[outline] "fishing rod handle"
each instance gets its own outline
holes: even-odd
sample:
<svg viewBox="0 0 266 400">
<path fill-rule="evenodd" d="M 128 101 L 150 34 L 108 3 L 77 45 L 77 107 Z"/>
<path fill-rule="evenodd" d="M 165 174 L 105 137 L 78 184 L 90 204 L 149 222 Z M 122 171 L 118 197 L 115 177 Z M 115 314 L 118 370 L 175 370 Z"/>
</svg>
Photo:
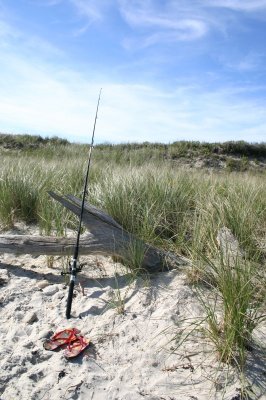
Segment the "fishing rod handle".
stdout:
<svg viewBox="0 0 266 400">
<path fill-rule="evenodd" d="M 75 282 L 74 280 L 70 280 L 69 286 L 69 290 L 68 295 L 66 309 L 66 318 L 69 319 L 71 318 L 71 310 L 73 295 L 74 288 Z"/>
</svg>

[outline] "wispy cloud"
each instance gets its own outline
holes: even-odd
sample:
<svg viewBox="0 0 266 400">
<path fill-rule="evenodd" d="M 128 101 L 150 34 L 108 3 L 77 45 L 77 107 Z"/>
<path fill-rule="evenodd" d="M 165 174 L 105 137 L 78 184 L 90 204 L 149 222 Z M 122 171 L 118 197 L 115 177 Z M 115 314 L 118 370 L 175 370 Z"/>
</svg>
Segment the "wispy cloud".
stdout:
<svg viewBox="0 0 266 400">
<path fill-rule="evenodd" d="M 229 30 L 236 26 L 239 16 L 239 12 L 244 11 L 256 12 L 266 10 L 266 0 L 207 0 L 203 2 L 200 0 L 192 0 L 189 2 L 181 0 L 177 2 L 169 0 L 161 3 L 154 0 L 134 0 L 130 1 L 124 0 L 118 0 L 120 12 L 123 18 L 132 29 L 132 36 L 126 38 L 123 43 L 128 47 L 132 46 L 146 47 L 160 43 L 172 43 L 182 41 L 194 41 L 205 38 L 211 32 L 216 31 L 227 35 Z M 217 9 L 231 10 L 233 14 L 229 15 L 221 11 L 217 14 Z"/>
<path fill-rule="evenodd" d="M 9 39 L 18 37 L 20 35 L 17 29 L 15 29 L 8 24 L 5 20 L 1 19 L 1 15 L 0 17 L 0 41 L 4 39 Z"/>
<path fill-rule="evenodd" d="M 89 78 L 69 69 L 63 70 L 48 63 L 30 60 L 19 54 L 6 54 L 1 60 L 2 69 L 0 80 L 0 122 L 1 130 L 46 134 L 54 134 L 80 141 L 88 141 L 88 132 L 92 125 L 99 88 L 103 85 L 103 93 L 97 129 L 97 141 L 125 142 L 130 141 L 161 141 L 168 142 L 180 139 L 214 141 L 228 140 L 233 135 L 234 139 L 252 140 L 255 130 L 258 139 L 262 140 L 266 129 L 266 119 L 263 105 L 258 101 L 244 99 L 244 88 L 239 94 L 238 87 L 210 92 L 202 87 L 180 87 L 175 90 L 163 90 L 151 85 L 121 84 L 107 80 L 100 82 L 92 76 Z"/>
<path fill-rule="evenodd" d="M 214 7 L 220 7 L 229 9 L 233 10 L 246 11 L 253 11 L 266 10 L 266 0 L 207 0 L 205 4 Z"/>
<path fill-rule="evenodd" d="M 113 1 L 111 0 L 100 0 L 102 1 L 96 0 L 69 0 L 70 2 L 76 9 L 80 15 L 86 18 L 91 22 L 102 20 L 108 7 L 112 5 Z"/>
<path fill-rule="evenodd" d="M 141 37 L 132 36 L 124 38 L 122 41 L 123 46 L 127 49 L 141 49 L 155 45 L 161 44 L 174 43 L 182 41 L 190 41 L 198 39 L 202 37 L 206 33 L 206 29 L 204 25 L 199 22 L 186 20 L 187 21 L 180 21 L 179 27 L 173 30 L 157 30 L 150 34 L 139 36 Z"/>
<path fill-rule="evenodd" d="M 102 1 L 96 0 L 65 0 L 73 6 L 80 19 L 81 26 L 75 29 L 73 33 L 73 37 L 78 37 L 84 35 L 88 30 L 92 24 L 102 23 L 104 19 L 108 17 L 108 11 L 114 4 L 116 0 L 100 0 Z"/>
<path fill-rule="evenodd" d="M 163 9 L 158 9 L 153 1 L 140 2 L 136 1 L 128 2 L 124 0 L 120 0 L 120 12 L 125 21 L 133 28 L 139 28 L 141 35 L 141 46 L 145 47 L 159 43 L 196 40 L 206 35 L 208 31 L 208 27 L 204 20 L 192 16 L 188 17 L 182 13 L 167 7 Z"/>
<path fill-rule="evenodd" d="M 27 35 L 22 31 L 16 28 L 12 25 L 5 21 L 0 18 L 0 48 L 7 52 L 18 51 L 18 52 L 23 49 L 24 53 L 35 53 L 36 55 L 41 54 L 43 58 L 46 56 L 51 57 L 64 55 L 64 51 L 50 42 L 36 35 Z M 1 58 L 1 52 L 0 55 Z"/>
<path fill-rule="evenodd" d="M 227 68 L 241 72 L 247 72 L 263 70 L 265 69 L 265 58 L 264 54 L 251 52 L 237 60 L 224 60 L 224 64 Z"/>
<path fill-rule="evenodd" d="M 76 33 L 80 35 L 85 33 L 91 23 L 102 22 L 104 18 L 108 18 L 108 13 L 112 8 L 119 11 L 122 19 L 132 28 L 131 34 L 121 41 L 128 47 L 132 46 L 146 47 L 154 45 L 158 43 L 172 43 L 182 41 L 194 41 L 203 38 L 214 29 L 222 32 L 226 32 L 226 28 L 232 23 L 232 19 L 222 14 L 215 13 L 216 9 L 230 10 L 236 12 L 244 11 L 247 12 L 256 12 L 266 10 L 266 0 L 203 0 L 192 0 L 188 1 L 180 0 L 178 2 L 171 0 L 160 2 L 152 0 L 66 0 L 72 4 L 79 15 L 87 20 L 87 24 L 83 25 Z"/>
<path fill-rule="evenodd" d="M 72 4 L 79 15 L 87 19 L 88 24 L 81 27 L 77 34 L 82 34 L 86 32 L 88 26 L 92 23 L 101 21 L 107 17 L 111 8 L 116 8 L 120 13 L 122 19 L 133 29 L 131 38 L 126 38 L 127 43 L 134 42 L 135 35 L 141 34 L 142 48 L 159 43 L 196 40 L 206 35 L 208 31 L 208 22 L 201 16 L 199 12 L 191 7 L 184 7 L 173 5 L 171 1 L 166 1 L 163 6 L 158 7 L 157 1 L 151 0 L 145 0 L 141 1 L 137 0 L 128 1 L 124 0 L 67 0 Z"/>
<path fill-rule="evenodd" d="M 63 2 L 65 0 L 28 0 L 29 3 L 32 4 L 43 6 L 54 6 L 59 4 Z"/>
</svg>

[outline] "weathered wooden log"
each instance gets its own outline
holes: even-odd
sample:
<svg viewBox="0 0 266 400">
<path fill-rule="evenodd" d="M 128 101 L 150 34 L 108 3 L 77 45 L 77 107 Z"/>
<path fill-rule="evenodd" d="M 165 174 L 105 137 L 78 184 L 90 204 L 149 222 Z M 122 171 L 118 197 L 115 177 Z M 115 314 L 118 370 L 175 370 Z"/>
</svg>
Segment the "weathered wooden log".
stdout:
<svg viewBox="0 0 266 400">
<path fill-rule="evenodd" d="M 42 236 L 12 235 L 0 235 L 0 252 L 18 254 L 47 255 L 73 255 L 75 243 L 75 238 L 65 238 Z M 125 259 L 130 257 L 130 243 L 125 241 L 118 242 L 115 237 L 111 238 L 107 236 L 103 233 L 97 238 L 91 234 L 84 236 L 80 239 L 80 246 L 79 250 L 80 255 L 93 254 L 111 255 Z M 163 254 L 146 245 L 145 244 L 143 263 L 142 267 L 152 272 L 163 268 Z"/>
<path fill-rule="evenodd" d="M 175 264 L 186 264 L 185 260 L 174 255 L 164 252 L 153 246 L 148 245 L 123 229 L 116 221 L 104 212 L 89 204 L 85 204 L 83 219 L 83 223 L 90 232 L 80 238 L 80 254 L 100 254 L 117 256 L 126 260 L 133 256 L 134 251 L 138 251 L 143 253 L 143 258 L 142 267 L 151 272 L 157 271 Z M 49 255 L 69 255 L 73 254 L 75 243 L 75 238 L 65 238 L 41 236 L 5 235 L 0 235 L 0 252 L 20 254 Z M 81 201 L 74 196 L 63 196 L 50 192 L 51 196 L 65 207 L 74 213 L 79 216 Z"/>
<path fill-rule="evenodd" d="M 229 263 L 231 265 L 235 265 L 236 262 L 244 257 L 244 253 L 240 247 L 239 243 L 238 241 L 229 228 L 225 227 L 223 227 L 218 231 L 217 238 L 217 242 L 220 249 L 221 255 L 225 262 Z"/>
</svg>

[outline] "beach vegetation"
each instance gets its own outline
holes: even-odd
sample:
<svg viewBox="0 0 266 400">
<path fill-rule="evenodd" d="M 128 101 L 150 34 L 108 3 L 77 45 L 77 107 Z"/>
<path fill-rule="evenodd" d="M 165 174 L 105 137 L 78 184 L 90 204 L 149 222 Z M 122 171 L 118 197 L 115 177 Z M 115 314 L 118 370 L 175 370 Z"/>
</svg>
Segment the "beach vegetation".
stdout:
<svg viewBox="0 0 266 400">
<path fill-rule="evenodd" d="M 188 142 L 175 142 L 170 145 L 143 143 L 122 144 L 118 145 L 104 144 L 95 147 L 88 189 L 87 201 L 106 211 L 126 230 L 139 238 L 130 243 L 125 250 L 124 263 L 134 271 L 139 273 L 145 253 L 141 240 L 162 249 L 189 257 L 193 265 L 186 270 L 188 282 L 195 287 L 206 315 L 204 333 L 213 342 L 222 361 L 244 366 L 247 349 L 252 348 L 253 330 L 265 317 L 265 270 L 266 198 L 265 169 L 250 170 L 251 157 L 260 165 L 266 157 L 266 143 L 252 144 L 244 142 L 210 143 Z M 0 222 L 2 229 L 11 228 L 18 221 L 23 221 L 27 224 L 37 224 L 41 234 L 64 236 L 67 228 L 76 229 L 77 218 L 52 200 L 48 194 L 48 190 L 81 197 L 89 146 L 70 143 L 57 138 L 45 139 L 28 136 L 11 138 L 6 135 L 0 135 Z M 224 227 L 228 228 L 237 240 L 244 256 L 231 261 L 221 256 L 217 240 L 218 231 Z M 196 157 L 218 158 L 226 163 L 224 169 L 194 169 L 186 162 Z M 112 301 L 120 314 L 124 312 L 125 300 L 118 288 Z M 184 163 L 176 163 L 182 159 Z"/>
</svg>

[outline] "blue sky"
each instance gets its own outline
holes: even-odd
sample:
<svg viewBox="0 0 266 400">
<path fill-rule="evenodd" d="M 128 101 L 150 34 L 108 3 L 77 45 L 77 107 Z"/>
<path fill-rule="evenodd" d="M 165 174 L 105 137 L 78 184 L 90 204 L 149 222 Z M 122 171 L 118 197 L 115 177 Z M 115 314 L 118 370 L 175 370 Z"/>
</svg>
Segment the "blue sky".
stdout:
<svg viewBox="0 0 266 400">
<path fill-rule="evenodd" d="M 135 141 L 170 142 L 178 140 L 220 141 L 243 140 L 254 142 L 266 141 L 266 67 L 266 0 L 4 0 L 0 0 L 0 132 L 40 134 L 46 136 L 58 135 L 72 141 L 89 142 L 92 129 L 99 90 L 103 88 L 96 133 L 96 142 L 130 142 Z"/>
</svg>

